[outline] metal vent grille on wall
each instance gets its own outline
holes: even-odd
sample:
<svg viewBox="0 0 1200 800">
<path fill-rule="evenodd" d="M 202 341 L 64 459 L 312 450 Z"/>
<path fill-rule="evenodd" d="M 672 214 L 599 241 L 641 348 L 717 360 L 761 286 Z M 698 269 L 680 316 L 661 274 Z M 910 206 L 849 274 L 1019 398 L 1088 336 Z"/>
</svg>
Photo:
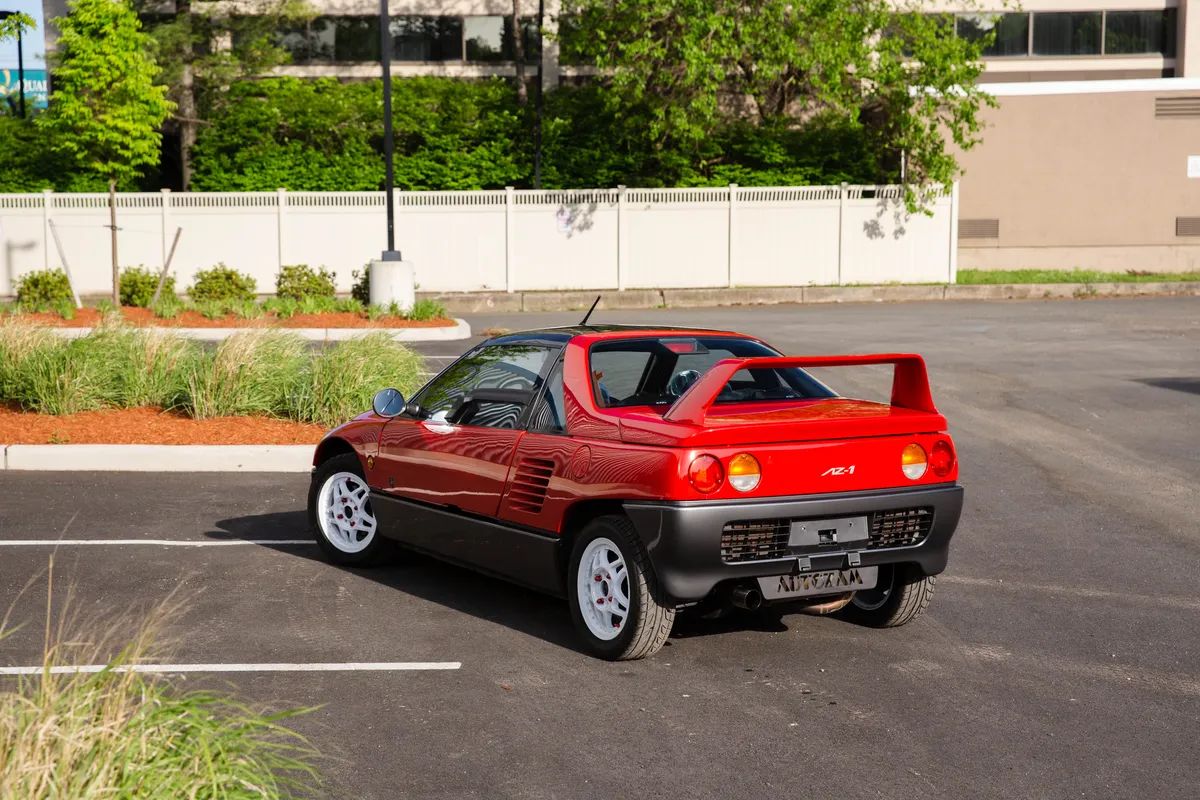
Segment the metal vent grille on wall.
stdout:
<svg viewBox="0 0 1200 800">
<path fill-rule="evenodd" d="M 999 219 L 960 219 L 958 226 L 958 239 L 986 239 L 999 237 Z"/>
<path fill-rule="evenodd" d="M 1175 221 L 1175 236 L 1196 236 L 1200 237 L 1200 217 L 1177 217 Z"/>
<path fill-rule="evenodd" d="M 1155 98 L 1155 118 L 1200 118 L 1200 96 L 1188 96 L 1186 97 L 1161 97 Z"/>
</svg>

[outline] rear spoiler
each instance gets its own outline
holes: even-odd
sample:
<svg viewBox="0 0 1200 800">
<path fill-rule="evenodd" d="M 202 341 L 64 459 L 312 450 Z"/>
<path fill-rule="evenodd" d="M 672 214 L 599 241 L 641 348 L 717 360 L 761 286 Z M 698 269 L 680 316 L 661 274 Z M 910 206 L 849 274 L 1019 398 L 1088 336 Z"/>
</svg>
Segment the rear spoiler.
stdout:
<svg viewBox="0 0 1200 800">
<path fill-rule="evenodd" d="M 765 368 L 800 368 L 894 364 L 891 405 L 920 412 L 938 413 L 931 396 L 925 362 L 918 354 L 870 354 L 859 355 L 785 357 L 761 357 L 726 359 L 716 363 L 693 384 L 671 407 L 664 416 L 665 420 L 682 423 L 702 424 L 709 408 L 735 373 L 744 369 Z"/>
</svg>

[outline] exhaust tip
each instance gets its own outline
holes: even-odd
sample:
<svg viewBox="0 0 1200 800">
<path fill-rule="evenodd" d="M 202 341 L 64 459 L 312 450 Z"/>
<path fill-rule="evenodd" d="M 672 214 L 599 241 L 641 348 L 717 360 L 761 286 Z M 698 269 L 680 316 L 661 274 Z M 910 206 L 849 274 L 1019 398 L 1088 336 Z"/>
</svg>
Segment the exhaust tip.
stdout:
<svg viewBox="0 0 1200 800">
<path fill-rule="evenodd" d="M 730 595 L 730 600 L 733 606 L 746 610 L 755 610 L 761 607 L 763 603 L 763 599 L 761 593 L 758 589 L 744 586 L 737 586 L 732 591 Z"/>
</svg>

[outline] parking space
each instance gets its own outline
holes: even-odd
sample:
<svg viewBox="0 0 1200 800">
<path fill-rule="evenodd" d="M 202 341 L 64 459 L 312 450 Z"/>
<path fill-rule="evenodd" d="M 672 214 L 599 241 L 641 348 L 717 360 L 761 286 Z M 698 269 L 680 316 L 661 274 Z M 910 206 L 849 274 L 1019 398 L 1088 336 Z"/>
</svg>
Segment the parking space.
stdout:
<svg viewBox="0 0 1200 800">
<path fill-rule="evenodd" d="M 908 628 L 875 632 L 823 617 L 751 615 L 727 620 L 681 619 L 667 648 L 648 661 L 609 664 L 577 652 L 564 603 L 419 556 L 369 571 L 332 568 L 306 539 L 306 475 L 172 475 L 68 472 L 0 474 L 0 604 L 28 625 L 0 642 L 0 667 L 38 663 L 46 589 L 39 579 L 53 553 L 56 590 L 70 586 L 82 614 L 147 607 L 176 590 L 188 603 L 171 625 L 171 663 L 232 666 L 230 671 L 187 673 L 184 685 L 223 685 L 270 707 L 321 706 L 296 723 L 330 757 L 325 765 L 334 797 L 748 797 L 1039 797 L 1184 796 L 1200 782 L 1194 734 L 1200 724 L 1200 491 L 1200 301 L 1170 298 L 1079 302 L 877 305 L 597 313 L 596 320 L 732 327 L 761 336 L 789 353 L 916 351 L 927 355 L 934 392 L 959 445 L 968 505 L 930 612 Z M 576 321 L 578 314 L 470 317 L 477 331 Z M 252 672 L 233 666 L 325 664 L 302 671 Z M 466 343 L 422 345 L 427 356 L 451 356 Z M 836 388 L 875 390 L 875 375 L 867 372 Z M 50 547 L 53 539 L 88 542 Z"/>
</svg>

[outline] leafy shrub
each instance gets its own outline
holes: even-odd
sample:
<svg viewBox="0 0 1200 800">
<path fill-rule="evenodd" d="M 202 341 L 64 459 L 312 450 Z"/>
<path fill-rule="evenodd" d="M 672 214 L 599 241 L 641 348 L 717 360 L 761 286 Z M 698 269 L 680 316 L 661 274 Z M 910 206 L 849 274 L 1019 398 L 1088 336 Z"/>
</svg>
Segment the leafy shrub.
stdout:
<svg viewBox="0 0 1200 800">
<path fill-rule="evenodd" d="M 120 275 L 119 284 L 120 301 L 122 305 L 143 308 L 149 307 L 159 280 L 159 272 L 142 266 L 126 268 Z M 176 297 L 174 275 L 167 275 L 159 298 Z"/>
<path fill-rule="evenodd" d="M 152 314 L 161 319 L 174 319 L 179 317 L 184 309 L 184 305 L 176 295 L 166 296 L 164 291 L 164 296 L 160 297 L 159 301 L 151 307 Z"/>
<path fill-rule="evenodd" d="M 70 283 L 65 272 L 60 269 L 45 269 L 27 273 L 16 280 L 16 294 L 18 303 L 23 309 L 38 311 L 50 310 L 63 301 L 74 303 Z"/>
<path fill-rule="evenodd" d="M 404 316 L 408 319 L 416 321 L 424 321 L 447 318 L 448 313 L 444 305 L 432 299 L 425 298 L 416 300 L 411 310 Z"/>
<path fill-rule="evenodd" d="M 238 301 L 255 299 L 256 281 L 250 276 L 228 267 L 221 263 L 207 270 L 197 272 L 192 286 L 188 291 L 189 298 L 194 302 L 215 301 Z"/>
<path fill-rule="evenodd" d="M 307 265 L 285 265 L 278 275 L 276 281 L 276 293 L 278 297 L 300 300 L 311 297 L 324 297 L 333 298 L 336 292 L 334 280 L 335 274 L 322 268 L 313 269 Z"/>
<path fill-rule="evenodd" d="M 263 304 L 264 311 L 272 313 L 279 319 L 284 320 L 292 317 L 299 312 L 300 302 L 294 298 L 286 297 L 268 298 Z"/>
<path fill-rule="evenodd" d="M 361 271 L 355 270 L 351 273 L 353 281 L 351 292 L 351 297 L 365 307 L 370 305 L 370 285 L 369 280 L 370 264 L 368 261 L 363 267 Z"/>
</svg>

